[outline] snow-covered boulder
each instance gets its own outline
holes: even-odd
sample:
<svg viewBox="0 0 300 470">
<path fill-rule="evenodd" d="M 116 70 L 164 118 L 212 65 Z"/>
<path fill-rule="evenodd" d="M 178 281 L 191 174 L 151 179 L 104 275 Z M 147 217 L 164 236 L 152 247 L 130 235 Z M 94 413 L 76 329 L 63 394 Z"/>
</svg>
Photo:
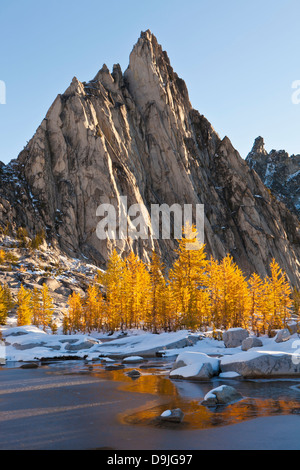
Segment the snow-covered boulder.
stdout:
<svg viewBox="0 0 300 470">
<path fill-rule="evenodd" d="M 249 349 L 258 347 L 262 347 L 263 345 L 262 341 L 259 338 L 255 337 L 248 337 L 242 341 L 241 349 L 244 351 L 248 351 Z"/>
<path fill-rule="evenodd" d="M 219 372 L 220 359 L 213 357 L 211 357 L 204 353 L 198 352 L 188 351 L 179 354 L 174 364 L 173 365 L 172 370 L 195 364 L 210 363 L 214 372 L 217 373 Z"/>
<path fill-rule="evenodd" d="M 180 408 L 176 408 L 178 409 L 168 410 L 164 411 L 159 417 L 159 420 L 165 422 L 181 423 L 182 422 L 184 418 L 184 414 Z"/>
<path fill-rule="evenodd" d="M 229 329 L 223 333 L 223 338 L 224 344 L 226 348 L 233 348 L 241 346 L 244 339 L 245 339 L 249 336 L 249 332 L 245 329 L 241 328 L 233 328 Z"/>
<path fill-rule="evenodd" d="M 242 376 L 236 372 L 230 371 L 226 372 L 222 372 L 219 374 L 219 378 L 228 379 L 236 379 Z"/>
<path fill-rule="evenodd" d="M 213 376 L 218 374 L 220 365 L 220 359 L 210 357 L 204 353 L 187 351 L 183 353 L 179 354 L 174 364 L 170 373 L 170 377 L 174 378 L 199 380 L 203 380 L 211 378 Z"/>
<path fill-rule="evenodd" d="M 279 351 L 275 351 L 253 350 L 222 358 L 220 366 L 222 372 L 233 371 L 246 378 L 296 376 L 300 376 L 300 359 L 296 353 L 295 354 Z"/>
<path fill-rule="evenodd" d="M 136 364 L 144 361 L 144 358 L 140 356 L 131 356 L 124 358 L 122 361 L 122 363 L 132 364 Z"/>
<path fill-rule="evenodd" d="M 214 376 L 214 372 L 210 363 L 198 363 L 179 368 L 170 372 L 170 377 L 174 379 L 198 380 L 208 380 Z"/>
<path fill-rule="evenodd" d="M 222 405 L 226 405 L 242 399 L 244 397 L 236 389 L 230 386 L 226 385 L 221 386 L 216 388 L 207 393 L 204 398 L 202 405 L 209 406 Z"/>
</svg>

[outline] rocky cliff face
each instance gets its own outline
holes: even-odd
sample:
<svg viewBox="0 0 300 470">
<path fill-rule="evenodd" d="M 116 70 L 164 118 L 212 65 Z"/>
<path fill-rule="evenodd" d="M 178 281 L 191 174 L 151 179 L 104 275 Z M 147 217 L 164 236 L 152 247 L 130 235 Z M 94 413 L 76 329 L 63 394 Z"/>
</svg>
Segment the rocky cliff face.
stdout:
<svg viewBox="0 0 300 470">
<path fill-rule="evenodd" d="M 121 196 L 128 196 L 128 206 L 136 203 L 145 204 L 144 218 L 149 225 L 151 204 L 205 204 L 205 241 L 208 253 L 219 259 L 229 251 L 246 274 L 256 271 L 265 276 L 270 260 L 275 257 L 294 284 L 300 285 L 300 237 L 299 220 L 286 209 L 284 204 L 272 198 L 259 177 L 238 154 L 227 137 L 221 139 L 204 116 L 192 108 L 185 83 L 173 71 L 168 57 L 149 30 L 141 35 L 130 56 L 129 66 L 123 75 L 119 65 L 115 65 L 111 73 L 105 65 L 89 83 L 82 83 L 74 78 L 69 88 L 57 97 L 34 136 L 16 160 L 7 167 L 2 167 L 0 202 L 3 225 L 9 218 L 12 224 L 26 225 L 31 234 L 41 227 L 46 227 L 49 239 L 71 255 L 82 255 L 104 267 L 111 247 L 116 246 L 121 254 L 132 248 L 146 259 L 152 246 L 159 249 L 166 263 L 172 262 L 175 242 L 171 240 L 133 240 L 129 237 L 125 240 L 99 240 L 95 229 L 100 218 L 95 215 L 100 203 L 110 203 L 122 212 Z"/>
<path fill-rule="evenodd" d="M 263 137 L 258 137 L 255 141 L 252 149 L 246 159 L 248 165 L 256 171 L 264 183 L 278 199 L 284 202 L 290 210 L 296 214 L 300 220 L 300 155 L 293 155 L 289 156 L 284 150 L 273 150 L 269 153 L 265 150 Z"/>
</svg>

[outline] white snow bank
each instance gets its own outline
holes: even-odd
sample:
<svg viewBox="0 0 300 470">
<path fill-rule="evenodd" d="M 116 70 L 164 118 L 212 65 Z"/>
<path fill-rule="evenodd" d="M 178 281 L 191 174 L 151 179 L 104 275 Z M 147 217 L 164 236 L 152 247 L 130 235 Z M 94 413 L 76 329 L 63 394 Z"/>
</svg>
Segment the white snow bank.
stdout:
<svg viewBox="0 0 300 470">
<path fill-rule="evenodd" d="M 262 347 L 242 352 L 240 347 L 234 348 L 225 348 L 223 341 L 218 341 L 209 337 L 200 340 L 201 335 L 185 330 L 169 333 L 153 334 L 142 330 L 128 331 L 126 336 L 119 337 L 121 332 L 117 332 L 111 337 L 94 333 L 90 335 L 79 334 L 69 335 L 58 334 L 54 335 L 49 334 L 34 326 L 16 327 L 12 328 L 8 326 L 0 328 L 5 342 L 5 353 L 7 361 L 30 361 L 50 358 L 80 357 L 92 360 L 100 357 L 125 358 L 129 357 L 134 361 L 137 356 L 142 359 L 146 357 L 155 357 L 157 353 L 162 353 L 164 357 L 175 357 L 179 368 L 183 366 L 194 367 L 183 372 L 188 375 L 192 372 L 197 374 L 203 364 L 209 362 L 213 368 L 214 374 L 218 372 L 220 360 L 222 365 L 227 365 L 226 373 L 232 371 L 229 367 L 230 363 L 239 361 L 244 362 L 263 354 L 279 357 L 284 354 L 295 354 L 299 356 L 300 346 L 300 340 L 297 335 L 293 335 L 289 340 L 283 343 L 276 343 L 274 338 L 260 337 L 263 343 Z M 107 342 L 101 342 L 100 336 Z"/>
<path fill-rule="evenodd" d="M 165 353 L 168 350 L 176 351 L 172 354 L 178 355 L 178 350 L 186 347 L 191 346 L 197 342 L 199 338 L 199 335 L 190 333 L 187 329 L 175 332 L 157 334 L 147 333 L 136 335 L 128 336 L 105 343 L 102 343 L 97 349 L 98 353 L 104 356 L 113 356 L 121 357 L 134 356 L 151 357 L 155 356 L 157 352 L 161 352 Z"/>
<path fill-rule="evenodd" d="M 143 357 L 139 356 L 130 356 L 125 358 L 124 358 L 122 362 L 125 363 L 135 363 L 141 361 L 143 361 Z"/>
<path fill-rule="evenodd" d="M 199 336 L 191 334 L 188 330 L 184 330 L 172 333 L 165 333 L 158 335 L 141 331 L 110 341 L 103 343 L 94 336 L 79 334 L 69 335 L 57 334 L 55 335 L 49 334 L 34 326 L 27 326 L 25 327 L 3 328 L 2 333 L 5 340 L 5 347 L 6 361 L 37 361 L 42 359 L 82 357 L 88 360 L 93 360 L 99 357 L 115 357 L 126 358 L 127 362 L 132 361 L 143 360 L 143 357 L 154 357 L 158 351 L 164 351 L 170 348 L 181 348 L 192 345 L 198 340 Z"/>
<path fill-rule="evenodd" d="M 227 371 L 229 372 L 223 372 L 219 374 L 219 377 L 222 378 L 231 378 L 242 377 L 237 372 L 231 371 Z"/>
<path fill-rule="evenodd" d="M 99 341 L 86 335 L 81 334 L 75 335 L 52 335 L 45 332 L 34 326 L 27 326 L 23 327 L 4 328 L 2 334 L 5 341 L 5 353 L 7 362 L 32 361 L 37 361 L 42 359 L 63 358 L 81 357 L 85 357 L 87 354 L 91 354 L 100 343 Z"/>
</svg>

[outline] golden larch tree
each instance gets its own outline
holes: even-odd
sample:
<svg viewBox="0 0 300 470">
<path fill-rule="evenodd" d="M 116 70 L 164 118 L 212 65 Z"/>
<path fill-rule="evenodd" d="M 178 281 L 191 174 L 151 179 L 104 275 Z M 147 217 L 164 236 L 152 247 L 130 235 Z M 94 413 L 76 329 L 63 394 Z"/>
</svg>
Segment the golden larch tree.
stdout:
<svg viewBox="0 0 300 470">
<path fill-rule="evenodd" d="M 18 292 L 17 301 L 18 306 L 17 309 L 17 325 L 20 326 L 30 325 L 31 323 L 32 312 L 31 308 L 32 304 L 31 302 L 32 296 L 31 290 L 26 289 L 22 284 Z"/>
</svg>

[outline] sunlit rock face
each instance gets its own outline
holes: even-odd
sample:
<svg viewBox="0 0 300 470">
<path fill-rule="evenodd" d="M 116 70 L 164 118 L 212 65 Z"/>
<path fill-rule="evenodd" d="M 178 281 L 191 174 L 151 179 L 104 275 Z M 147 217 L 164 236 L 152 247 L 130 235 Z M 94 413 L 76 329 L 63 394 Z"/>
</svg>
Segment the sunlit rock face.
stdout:
<svg viewBox="0 0 300 470">
<path fill-rule="evenodd" d="M 124 74 L 116 64 L 110 72 L 105 65 L 89 83 L 82 83 L 75 77 L 67 90 L 56 98 L 43 121 L 16 161 L 1 169 L 0 207 L 3 227 L 9 221 L 14 225 L 25 225 L 31 235 L 41 228 L 46 228 L 49 239 L 67 253 L 77 257 L 82 255 L 104 268 L 112 248 L 116 247 L 121 254 L 128 253 L 132 247 L 145 261 L 154 247 L 160 252 L 164 261 L 169 265 L 174 259 L 174 249 L 177 244 L 174 240 L 155 239 L 151 234 L 147 240 L 115 239 L 114 234 L 102 241 L 97 237 L 96 228 L 99 221 L 96 212 L 99 205 L 105 203 L 112 204 L 118 213 L 125 213 L 122 197 L 126 196 L 128 205 L 143 204 L 145 208 L 142 218 L 149 229 L 151 204 L 192 204 L 205 204 L 205 241 L 208 254 L 221 259 L 228 251 L 247 275 L 254 271 L 266 276 L 270 261 L 275 258 L 293 283 L 299 285 L 300 233 L 298 219 L 287 210 L 285 205 L 272 197 L 256 172 L 252 170 L 233 147 L 228 137 L 221 139 L 206 118 L 192 107 L 186 85 L 172 69 L 168 56 L 150 31 L 145 31 L 131 52 L 129 65 Z"/>
</svg>

